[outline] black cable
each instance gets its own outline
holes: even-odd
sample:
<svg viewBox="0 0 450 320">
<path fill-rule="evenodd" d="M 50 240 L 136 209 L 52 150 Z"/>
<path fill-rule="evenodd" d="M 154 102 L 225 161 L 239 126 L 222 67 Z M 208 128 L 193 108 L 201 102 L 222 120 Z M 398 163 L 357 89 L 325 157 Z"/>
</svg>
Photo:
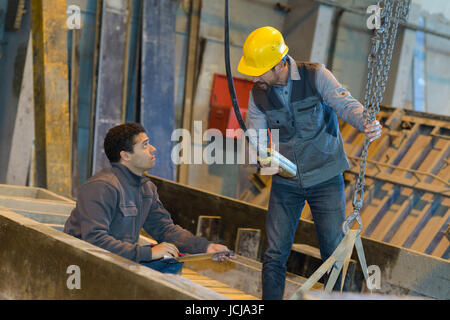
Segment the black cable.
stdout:
<svg viewBox="0 0 450 320">
<path fill-rule="evenodd" d="M 245 123 L 240 112 L 239 106 L 237 100 L 231 69 L 230 62 L 230 50 L 229 27 L 229 0 L 225 0 L 225 62 L 227 79 L 229 90 L 234 111 L 239 124 L 242 130 L 246 133 L 247 129 Z"/>
</svg>

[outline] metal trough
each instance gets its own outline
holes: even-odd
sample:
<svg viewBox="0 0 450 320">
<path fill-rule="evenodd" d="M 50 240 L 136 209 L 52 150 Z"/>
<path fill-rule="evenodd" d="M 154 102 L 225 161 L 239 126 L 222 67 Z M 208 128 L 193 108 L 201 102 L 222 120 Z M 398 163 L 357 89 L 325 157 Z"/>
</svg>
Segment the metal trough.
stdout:
<svg viewBox="0 0 450 320">
<path fill-rule="evenodd" d="M 72 200 L 64 198 L 43 189 L 0 185 L 0 275 L 0 299 L 199 299 L 216 300 L 227 299 L 252 300 L 262 296 L 259 284 L 261 267 L 259 262 L 238 256 L 235 261 L 224 263 L 211 262 L 206 264 L 186 263 L 181 276 L 162 274 L 66 234 L 62 232 L 63 226 L 75 204 Z M 287 292 L 292 293 L 305 280 L 301 277 L 290 274 L 287 281 Z M 79 268 L 81 288 L 70 288 L 71 265 Z M 150 241 L 145 236 L 141 236 L 140 242 Z M 205 265 L 209 266 L 210 272 L 205 276 Z M 240 284 L 253 283 L 247 289 Z M 225 279 L 234 279 L 234 285 Z"/>
<path fill-rule="evenodd" d="M 182 276 L 162 274 L 61 232 L 62 226 L 75 204 L 72 200 L 57 196 L 45 190 L 34 191 L 24 187 L 13 187 L 1 185 L 0 190 L 0 248 L 0 298 L 5 299 L 205 299 L 209 300 L 232 299 L 257 299 L 261 297 L 261 262 L 241 256 L 235 260 L 224 263 L 187 261 Z M 448 261 L 363 238 L 369 264 L 379 264 L 382 274 L 382 287 L 378 293 L 422 296 L 447 300 L 450 296 L 449 265 Z M 265 209 L 154 177 L 151 177 L 158 187 L 161 199 L 171 213 L 175 222 L 195 233 L 199 216 L 213 212 L 222 219 L 226 228 L 222 229 L 219 240 L 232 249 L 238 228 L 258 228 L 264 236 Z M 316 245 L 313 223 L 301 220 L 296 242 L 311 246 Z M 289 298 L 306 279 L 300 275 L 289 273 L 286 282 L 285 298 Z M 81 289 L 69 288 L 71 266 L 79 266 Z M 263 235 L 259 247 L 263 251 L 265 239 Z M 190 207 L 184 206 L 186 197 L 190 199 Z"/>
</svg>

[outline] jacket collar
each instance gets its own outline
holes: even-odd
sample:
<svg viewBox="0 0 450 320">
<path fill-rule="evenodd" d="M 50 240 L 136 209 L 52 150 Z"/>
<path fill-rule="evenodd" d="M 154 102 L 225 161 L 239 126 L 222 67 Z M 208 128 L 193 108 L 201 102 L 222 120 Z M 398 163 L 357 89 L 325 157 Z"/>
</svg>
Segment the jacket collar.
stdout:
<svg viewBox="0 0 450 320">
<path fill-rule="evenodd" d="M 122 176 L 126 179 L 128 183 L 133 184 L 131 185 L 139 186 L 143 184 L 149 180 L 149 178 L 145 176 L 139 176 L 132 172 L 129 168 L 124 165 L 120 163 L 113 163 L 111 164 L 113 168 L 117 168 Z"/>
<path fill-rule="evenodd" d="M 288 85 L 289 82 L 295 80 L 295 81 L 300 80 L 301 80 L 300 74 L 298 70 L 298 67 L 296 62 L 293 58 L 288 55 L 288 58 L 290 73 L 289 77 L 288 82 L 283 88 Z M 273 91 L 274 87 L 278 87 L 276 86 L 271 86 L 268 93 L 274 95 Z"/>
<path fill-rule="evenodd" d="M 290 72 L 291 72 L 290 76 L 291 80 L 301 80 L 301 78 L 298 69 L 296 61 L 290 56 L 288 54 L 288 57 L 290 65 Z"/>
</svg>

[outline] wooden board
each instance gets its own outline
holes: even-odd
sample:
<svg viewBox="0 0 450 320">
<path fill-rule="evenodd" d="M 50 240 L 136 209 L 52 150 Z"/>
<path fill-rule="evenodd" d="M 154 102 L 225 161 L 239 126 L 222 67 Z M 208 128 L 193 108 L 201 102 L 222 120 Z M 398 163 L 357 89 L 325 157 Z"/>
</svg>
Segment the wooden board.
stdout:
<svg viewBox="0 0 450 320">
<path fill-rule="evenodd" d="M 416 194 L 410 189 L 403 188 L 401 194 L 407 198 L 399 208 L 393 212 L 385 215 L 377 225 L 374 230 L 370 236 L 372 238 L 381 241 L 387 241 L 386 237 L 389 238 L 391 233 L 403 222 L 406 217 L 410 212 L 413 206 L 416 199 L 421 197 Z"/>
<path fill-rule="evenodd" d="M 412 209 L 410 213 L 397 231 L 393 237 L 389 242 L 395 245 L 402 246 L 407 246 L 407 240 L 412 241 L 411 237 L 413 233 L 417 233 L 419 228 L 421 228 L 421 226 L 432 214 L 436 208 L 432 204 L 432 194 L 425 194 L 422 198 L 424 205 L 421 209 Z"/>
<path fill-rule="evenodd" d="M 450 199 L 447 198 L 443 200 L 439 207 L 431 216 L 428 220 L 423 228 L 411 246 L 411 249 L 430 254 L 432 249 L 433 248 L 428 249 L 430 245 L 433 246 L 433 240 L 437 237 L 436 241 L 443 238 L 445 236 L 440 231 L 444 230 L 450 218 Z"/>
<path fill-rule="evenodd" d="M 237 289 L 232 288 L 225 284 L 200 274 L 189 268 L 183 267 L 181 276 L 191 281 L 214 291 L 225 296 L 234 300 L 259 300 L 259 299 L 251 295 L 246 294 L 242 291 Z"/>
</svg>

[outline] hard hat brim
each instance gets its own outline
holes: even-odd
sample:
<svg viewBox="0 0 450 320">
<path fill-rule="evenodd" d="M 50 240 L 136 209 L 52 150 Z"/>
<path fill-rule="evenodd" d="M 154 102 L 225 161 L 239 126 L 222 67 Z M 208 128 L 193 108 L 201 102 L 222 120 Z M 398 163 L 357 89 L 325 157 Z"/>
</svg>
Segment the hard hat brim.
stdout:
<svg viewBox="0 0 450 320">
<path fill-rule="evenodd" d="M 256 68 L 248 65 L 245 61 L 244 57 L 241 57 L 240 61 L 237 68 L 238 72 L 239 72 L 245 75 L 256 77 L 260 76 L 267 72 L 280 62 L 282 58 L 286 55 L 289 49 L 286 45 L 286 48 L 283 53 L 279 61 L 276 62 L 272 65 L 262 68 Z"/>
<path fill-rule="evenodd" d="M 238 66 L 237 70 L 241 73 L 245 75 L 256 77 L 261 75 L 265 73 L 270 70 L 273 66 L 271 66 L 264 68 L 258 68 L 252 67 L 246 64 L 246 63 L 243 56 L 238 65 Z"/>
</svg>

